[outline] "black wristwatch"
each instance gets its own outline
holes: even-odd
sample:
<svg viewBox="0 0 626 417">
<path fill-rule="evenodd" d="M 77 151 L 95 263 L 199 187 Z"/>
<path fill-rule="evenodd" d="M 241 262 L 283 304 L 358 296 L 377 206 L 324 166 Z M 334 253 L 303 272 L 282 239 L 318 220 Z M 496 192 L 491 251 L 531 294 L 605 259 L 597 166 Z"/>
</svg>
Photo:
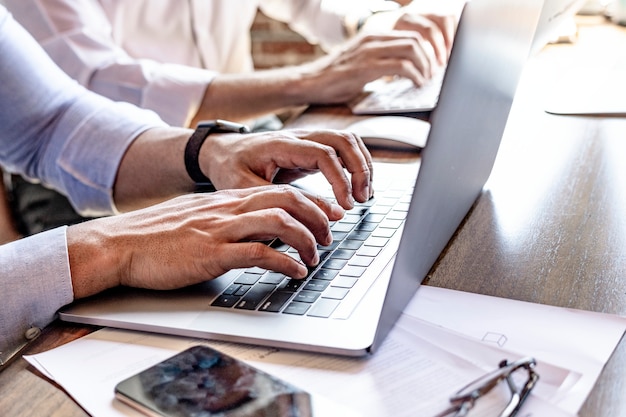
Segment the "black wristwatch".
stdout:
<svg viewBox="0 0 626 417">
<path fill-rule="evenodd" d="M 250 129 L 245 125 L 233 122 L 222 120 L 209 120 L 198 123 L 195 131 L 191 136 L 188 141 L 185 148 L 184 157 L 185 166 L 188 174 L 197 184 L 210 184 L 210 180 L 202 171 L 199 164 L 199 155 L 202 145 L 210 133 L 249 133 Z"/>
</svg>

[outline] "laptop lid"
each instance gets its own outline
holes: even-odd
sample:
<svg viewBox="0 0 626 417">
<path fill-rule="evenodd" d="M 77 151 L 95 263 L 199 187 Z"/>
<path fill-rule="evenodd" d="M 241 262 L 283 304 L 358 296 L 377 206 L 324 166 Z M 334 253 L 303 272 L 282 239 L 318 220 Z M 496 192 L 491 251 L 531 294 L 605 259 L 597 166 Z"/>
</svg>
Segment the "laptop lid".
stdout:
<svg viewBox="0 0 626 417">
<path fill-rule="evenodd" d="M 364 298 L 340 318 L 322 319 L 305 315 L 276 314 L 210 307 L 211 300 L 241 271 L 234 271 L 209 282 L 177 291 L 161 292 L 118 288 L 75 303 L 59 312 L 61 319 L 74 322 L 256 344 L 354 356 L 375 352 L 478 196 L 492 168 L 521 71 L 528 54 L 543 0 L 473 0 L 466 5 L 461 17 L 439 104 L 431 119 L 432 124 L 416 182 L 409 184 L 415 187 L 403 232 L 396 233 L 365 273 L 365 278 L 374 278 L 371 285 L 361 288 Z M 375 181 L 387 181 L 391 184 L 416 172 L 416 165 L 389 164 L 376 166 Z M 394 264 L 395 244 L 401 244 Z"/>
</svg>

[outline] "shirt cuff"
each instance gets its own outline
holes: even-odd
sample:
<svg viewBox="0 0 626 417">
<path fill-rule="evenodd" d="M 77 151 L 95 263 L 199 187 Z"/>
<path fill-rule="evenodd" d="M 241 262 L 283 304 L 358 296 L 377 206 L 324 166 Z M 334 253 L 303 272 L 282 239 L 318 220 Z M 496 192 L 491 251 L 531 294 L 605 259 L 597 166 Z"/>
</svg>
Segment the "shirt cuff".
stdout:
<svg viewBox="0 0 626 417">
<path fill-rule="evenodd" d="M 73 301 L 73 291 L 70 273 L 66 236 L 67 227 L 60 227 L 0 246 L 0 282 L 3 294 L 3 305 L 0 311 L 0 352 L 3 356 L 3 360 L 15 353 L 33 336 L 35 330 L 42 329 L 55 319 L 57 310 Z"/>
</svg>

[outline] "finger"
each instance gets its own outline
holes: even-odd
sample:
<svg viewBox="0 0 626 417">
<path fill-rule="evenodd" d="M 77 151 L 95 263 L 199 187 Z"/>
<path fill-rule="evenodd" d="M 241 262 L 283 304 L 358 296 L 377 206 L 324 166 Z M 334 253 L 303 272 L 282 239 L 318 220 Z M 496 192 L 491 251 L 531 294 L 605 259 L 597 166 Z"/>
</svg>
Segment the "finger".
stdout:
<svg viewBox="0 0 626 417">
<path fill-rule="evenodd" d="M 349 132 L 332 131 L 328 130 L 312 132 L 294 131 L 296 135 L 303 139 L 308 139 L 304 143 L 316 142 L 321 148 L 313 150 L 317 153 L 316 159 L 318 168 L 326 177 L 331 186 L 339 204 L 346 209 L 351 209 L 354 205 L 354 199 L 361 202 L 367 201 L 372 194 L 371 187 L 372 157 L 359 137 Z M 344 167 L 351 175 L 350 181 L 345 174 Z"/>
<path fill-rule="evenodd" d="M 321 209 L 327 216 L 330 221 L 337 221 L 343 218 L 345 214 L 344 209 L 340 206 L 319 195 L 311 193 L 305 190 L 299 190 L 302 194 Z"/>
<path fill-rule="evenodd" d="M 373 166 L 371 154 L 359 136 L 350 132 L 342 132 L 345 136 L 347 140 L 338 142 L 336 148 L 343 164 L 351 175 L 351 182 L 354 198 L 360 202 L 364 202 L 373 196 L 373 188 L 372 184 L 373 178 Z"/>
<path fill-rule="evenodd" d="M 306 266 L 301 262 L 283 253 L 277 251 L 262 243 L 256 242 L 243 242 L 241 243 L 234 243 L 218 250 L 216 254 L 220 259 L 224 259 L 222 266 L 225 271 L 233 269 L 253 267 L 255 266 L 265 269 L 282 273 L 293 278 L 303 278 L 307 276 L 308 270 Z"/>
<path fill-rule="evenodd" d="M 438 15 L 425 15 L 432 20 L 438 25 L 441 30 L 445 43 L 448 54 L 451 50 L 453 43 L 456 27 L 457 20 L 455 16 L 449 15 L 440 16 Z"/>
<path fill-rule="evenodd" d="M 409 32 L 398 32 L 398 36 L 394 39 L 389 39 L 382 41 L 370 41 L 362 45 L 363 52 L 361 58 L 367 62 L 374 63 L 377 69 L 387 67 L 395 60 L 399 63 L 405 61 L 411 63 L 418 73 L 427 79 L 432 78 L 433 69 L 435 62 L 429 53 L 425 50 L 424 40 L 420 39 L 415 33 Z M 398 75 L 398 73 L 388 73 L 381 75 Z M 416 77 L 409 77 L 413 79 Z"/>
<path fill-rule="evenodd" d="M 302 223 L 285 210 L 278 208 L 270 208 L 249 213 L 245 213 L 240 215 L 224 229 L 226 234 L 233 237 L 232 242 L 267 240 L 277 238 L 297 250 L 302 261 L 308 265 L 316 265 L 319 261 L 317 250 L 317 242 L 310 230 Z M 327 245 L 333 241 L 329 231 L 329 235 L 322 244 Z M 257 266 L 259 261 L 258 257 L 253 257 Z"/>
<path fill-rule="evenodd" d="M 299 244 L 294 238 L 286 235 L 279 235 L 275 233 L 291 231 L 298 233 L 298 239 L 303 239 L 302 232 L 322 245 L 329 245 L 332 241 L 332 236 L 330 232 L 328 220 L 331 215 L 335 219 L 343 217 L 343 210 L 323 199 L 316 200 L 291 186 L 283 185 L 282 186 L 262 187 L 259 192 L 250 195 L 242 200 L 242 204 L 239 209 L 240 216 L 252 214 L 257 215 L 261 212 L 266 213 L 269 218 L 258 221 L 265 229 L 256 229 L 245 225 L 240 229 L 242 234 L 238 235 L 238 240 L 249 239 L 265 239 L 277 237 L 297 248 Z M 271 233 L 267 234 L 250 235 L 252 230 L 259 232 L 263 231 Z M 272 228 L 265 227 L 272 222 Z"/>
</svg>

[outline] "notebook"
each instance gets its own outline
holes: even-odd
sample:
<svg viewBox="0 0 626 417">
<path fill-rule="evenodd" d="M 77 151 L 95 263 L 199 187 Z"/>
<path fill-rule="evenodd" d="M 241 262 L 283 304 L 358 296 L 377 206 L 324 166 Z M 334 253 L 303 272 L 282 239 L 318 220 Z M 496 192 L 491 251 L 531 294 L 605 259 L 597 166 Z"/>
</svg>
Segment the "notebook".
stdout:
<svg viewBox="0 0 626 417">
<path fill-rule="evenodd" d="M 362 94 L 350 104 L 351 112 L 357 115 L 426 112 L 433 110 L 437 104 L 446 68 L 442 67 L 437 69 L 433 77 L 422 86 L 418 87 L 414 86 L 411 80 L 403 77 L 390 78 L 384 77 L 371 82 L 366 85 Z M 544 3 L 530 52 L 532 54 L 537 52 L 548 43 L 558 38 L 563 27 L 570 24 L 573 16 L 584 4 L 586 0 L 549 0 Z"/>
<path fill-rule="evenodd" d="M 419 164 L 376 164 L 374 177 L 377 194 L 373 200 L 358 206 L 332 227 L 337 244 L 330 248 L 320 248 L 324 260 L 306 281 L 295 281 L 258 268 L 232 271 L 214 280 L 177 291 L 153 291 L 118 288 L 75 303 L 59 311 L 62 320 L 128 329 L 238 342 L 351 356 L 363 356 L 376 351 L 480 194 L 493 166 L 520 75 L 529 52 L 543 0 L 473 0 L 464 7 L 439 99 L 439 104 L 431 116 L 431 130 Z M 311 176 L 296 185 L 321 192 L 329 186 L 321 176 Z M 290 252 L 278 242 L 274 242 L 276 249 Z"/>
</svg>

